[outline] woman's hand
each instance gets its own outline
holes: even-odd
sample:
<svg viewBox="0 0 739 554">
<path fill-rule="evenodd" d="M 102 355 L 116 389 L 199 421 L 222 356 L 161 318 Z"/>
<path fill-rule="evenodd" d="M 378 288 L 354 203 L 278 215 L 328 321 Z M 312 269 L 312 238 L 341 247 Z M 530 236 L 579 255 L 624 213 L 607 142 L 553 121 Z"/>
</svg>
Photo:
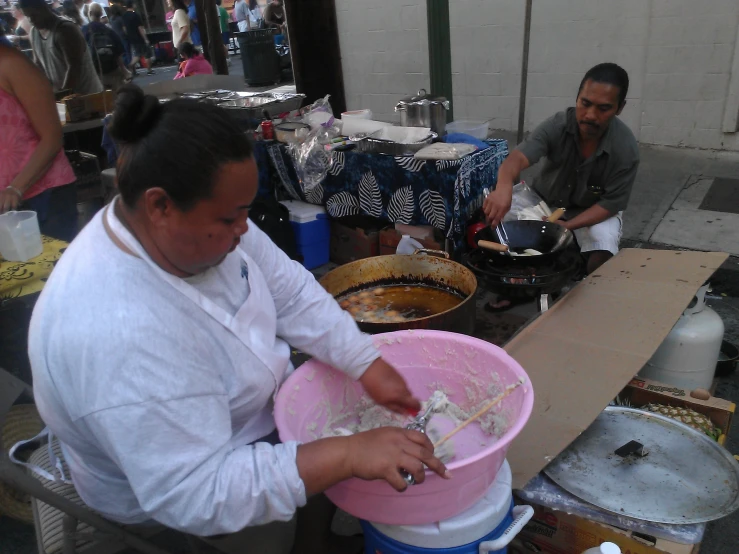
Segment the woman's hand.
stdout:
<svg viewBox="0 0 739 554">
<path fill-rule="evenodd" d="M 419 400 L 414 397 L 408 388 L 404 379 L 396 370 L 380 357 L 372 363 L 359 380 L 365 390 L 376 403 L 398 413 L 416 415 L 421 407 Z"/>
<path fill-rule="evenodd" d="M 408 487 L 400 470 L 404 470 L 412 475 L 417 483 L 422 483 L 425 478 L 425 466 L 444 478 L 451 478 L 443 463 L 433 455 L 433 445 L 426 435 L 419 432 L 393 427 L 384 427 L 346 437 L 349 442 L 347 461 L 352 476 L 366 480 L 383 479 L 398 491 L 403 491 Z"/>
<path fill-rule="evenodd" d="M 14 188 L 8 187 L 0 192 L 0 213 L 4 213 L 8 211 L 17 209 L 21 202 L 21 195 Z"/>
</svg>

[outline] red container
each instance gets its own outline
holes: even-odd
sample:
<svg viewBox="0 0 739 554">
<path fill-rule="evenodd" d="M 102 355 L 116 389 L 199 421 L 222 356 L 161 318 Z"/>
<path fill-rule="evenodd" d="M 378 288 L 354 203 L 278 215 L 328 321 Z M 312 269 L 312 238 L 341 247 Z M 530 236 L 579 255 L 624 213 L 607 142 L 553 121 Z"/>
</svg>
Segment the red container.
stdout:
<svg viewBox="0 0 739 554">
<path fill-rule="evenodd" d="M 264 140 L 274 140 L 274 131 L 273 122 L 270 120 L 264 120 L 261 125 L 262 129 L 262 132 Z"/>
</svg>

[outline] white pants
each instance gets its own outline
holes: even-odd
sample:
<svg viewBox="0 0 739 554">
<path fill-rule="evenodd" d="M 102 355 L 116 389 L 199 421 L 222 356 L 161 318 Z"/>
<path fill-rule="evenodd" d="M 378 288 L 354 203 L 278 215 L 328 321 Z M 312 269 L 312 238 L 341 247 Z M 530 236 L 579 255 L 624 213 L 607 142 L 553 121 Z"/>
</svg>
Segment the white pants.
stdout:
<svg viewBox="0 0 739 554">
<path fill-rule="evenodd" d="M 595 251 L 607 251 L 614 255 L 618 254 L 620 241 L 622 234 L 622 230 L 623 222 L 622 217 L 623 211 L 591 227 L 581 228 L 574 231 L 576 239 L 583 253 Z"/>
</svg>

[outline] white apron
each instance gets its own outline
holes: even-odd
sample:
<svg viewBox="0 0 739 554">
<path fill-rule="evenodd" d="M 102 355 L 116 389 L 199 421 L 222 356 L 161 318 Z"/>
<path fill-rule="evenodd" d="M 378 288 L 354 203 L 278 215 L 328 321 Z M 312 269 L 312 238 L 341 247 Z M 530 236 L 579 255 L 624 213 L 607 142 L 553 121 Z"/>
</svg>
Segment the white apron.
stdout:
<svg viewBox="0 0 739 554">
<path fill-rule="evenodd" d="M 274 381 L 273 400 L 290 366 L 290 347 L 276 338 L 277 320 L 275 305 L 263 274 L 254 260 L 244 252 L 239 245 L 236 250 L 247 265 L 248 271 L 247 279 L 250 289 L 247 299 L 235 315 L 231 315 L 184 280 L 165 271 L 150 258 L 141 245 L 121 224 L 116 224 L 111 208 L 120 199 L 116 198 L 105 209 L 102 219 L 106 232 L 114 243 L 124 251 L 144 260 L 157 275 L 181 293 L 227 329 L 242 343 L 269 369 Z M 232 441 L 242 444 L 251 444 L 274 430 L 274 421 L 271 413 L 264 411 L 251 420 L 235 434 Z"/>
<path fill-rule="evenodd" d="M 115 198 L 105 209 L 102 220 L 107 234 L 118 248 L 145 261 L 159 277 L 171 285 L 236 336 L 269 370 L 274 382 L 273 400 L 290 366 L 290 347 L 285 343 L 277 340 L 276 329 L 277 322 L 275 305 L 263 274 L 257 264 L 238 246 L 236 250 L 247 265 L 250 291 L 245 302 L 233 316 L 206 297 L 186 281 L 163 270 L 150 258 L 141 245 L 121 224 L 115 224 L 114 215 L 109 209 L 119 199 Z M 18 442 L 9 451 L 10 459 L 15 463 L 26 467 L 44 479 L 72 484 L 63 471 L 61 462 L 52 451 L 53 434 L 46 428 L 33 439 Z M 270 412 L 263 410 L 239 430 L 232 439 L 233 444 L 250 444 L 263 438 L 274 430 L 274 421 Z M 50 461 L 57 475 L 51 474 L 43 468 L 22 462 L 15 457 L 16 450 L 23 445 L 47 437 Z M 118 233 L 113 230 L 113 225 L 120 228 Z"/>
</svg>

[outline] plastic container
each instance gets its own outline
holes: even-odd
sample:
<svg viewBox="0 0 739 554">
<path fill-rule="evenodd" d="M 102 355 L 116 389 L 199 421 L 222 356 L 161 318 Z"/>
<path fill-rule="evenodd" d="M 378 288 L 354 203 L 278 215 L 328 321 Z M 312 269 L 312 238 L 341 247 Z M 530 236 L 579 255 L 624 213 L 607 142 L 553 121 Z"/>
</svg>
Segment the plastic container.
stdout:
<svg viewBox="0 0 739 554">
<path fill-rule="evenodd" d="M 487 138 L 489 130 L 489 122 L 485 122 L 469 120 L 459 120 L 446 124 L 446 131 L 448 134 L 459 133 L 467 134 L 481 140 L 485 140 Z"/>
<path fill-rule="evenodd" d="M 374 115 L 370 109 L 360 109 L 358 110 L 354 110 L 342 112 L 341 117 L 342 121 L 349 119 L 355 119 L 372 120 Z"/>
<path fill-rule="evenodd" d="M 491 552 L 507 552 L 507 546 L 532 517 L 533 509 L 528 506 L 513 507 L 512 489 L 512 475 L 508 463 L 504 462 L 494 483 L 480 501 L 464 512 L 447 520 L 419 526 L 395 526 L 362 522 L 365 539 L 365 552 L 380 552 L 384 554 L 425 554 L 432 553 L 477 554 Z M 514 509 L 517 515 L 514 522 Z"/>
<path fill-rule="evenodd" d="M 619 546 L 614 543 L 608 542 L 604 542 L 598 547 L 594 547 L 587 550 L 582 553 L 584 554 L 621 554 L 621 550 Z"/>
<path fill-rule="evenodd" d="M 433 391 L 442 386 L 454 398 L 466 399 L 473 380 L 485 396 L 491 382 L 506 386 L 523 378 L 524 385 L 516 389 L 500 403 L 508 423 L 507 429 L 500 438 L 483 433 L 478 425 L 472 424 L 452 439 L 456 458 L 446 465 L 455 478 L 447 480 L 427 471 L 425 482 L 399 493 L 384 481 L 365 481 L 355 478 L 344 481 L 327 490 L 326 494 L 332 502 L 348 513 L 363 520 L 393 525 L 417 525 L 441 521 L 462 513 L 480 500 L 495 481 L 510 444 L 523 428 L 532 412 L 534 394 L 528 376 L 518 363 L 499 347 L 472 337 L 443 331 L 408 330 L 375 335 L 373 339 L 383 357 L 403 375 L 412 393 L 420 398 L 428 398 Z M 364 394 L 361 384 L 340 372 L 314 359 L 300 366 L 283 384 L 276 397 L 274 415 L 281 440 L 308 442 L 318 439 L 329 418 L 348 413 L 355 413 L 354 406 Z"/>
<path fill-rule="evenodd" d="M 408 235 L 402 235 L 400 240 L 396 249 L 396 254 L 407 255 L 413 255 L 417 249 L 422 249 L 423 245 L 419 242 Z"/>
<path fill-rule="evenodd" d="M 325 208 L 300 201 L 280 201 L 290 211 L 290 222 L 294 232 L 298 252 L 303 258 L 303 265 L 308 269 L 313 269 L 329 262 L 330 231 L 330 224 Z"/>
<path fill-rule="evenodd" d="M 43 248 L 37 215 L 36 211 L 10 211 L 0 215 L 0 255 L 7 261 L 25 262 L 41 254 Z"/>
</svg>

